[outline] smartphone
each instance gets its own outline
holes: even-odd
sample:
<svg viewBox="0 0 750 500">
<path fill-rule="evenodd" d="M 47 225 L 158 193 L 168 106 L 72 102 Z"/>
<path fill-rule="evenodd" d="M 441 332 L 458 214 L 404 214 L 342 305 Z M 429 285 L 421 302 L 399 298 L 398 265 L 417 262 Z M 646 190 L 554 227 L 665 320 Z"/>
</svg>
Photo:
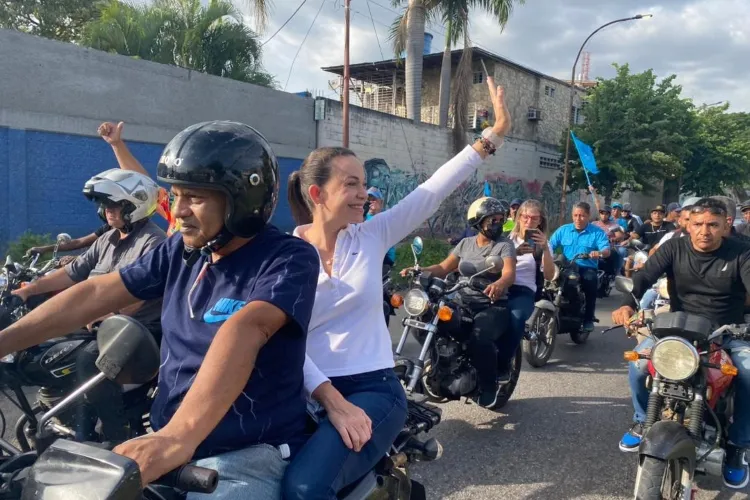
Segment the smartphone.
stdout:
<svg viewBox="0 0 750 500">
<path fill-rule="evenodd" d="M 539 230 L 537 229 L 526 229 L 524 234 L 524 238 L 525 242 L 532 246 L 535 246 L 535 242 L 533 239 L 533 235 Z"/>
</svg>

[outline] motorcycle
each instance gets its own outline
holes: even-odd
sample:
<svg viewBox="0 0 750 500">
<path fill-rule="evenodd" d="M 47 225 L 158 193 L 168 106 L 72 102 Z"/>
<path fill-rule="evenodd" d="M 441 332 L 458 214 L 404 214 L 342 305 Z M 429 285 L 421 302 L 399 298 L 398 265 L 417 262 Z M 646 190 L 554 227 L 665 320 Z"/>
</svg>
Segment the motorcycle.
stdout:
<svg viewBox="0 0 750 500">
<path fill-rule="evenodd" d="M 582 344 L 587 341 L 589 333 L 582 330 L 586 300 L 581 285 L 580 273 L 576 261 L 589 258 L 589 254 L 578 254 L 571 262 L 563 255 L 555 256 L 555 272 L 552 280 L 546 281 L 542 293 L 542 299 L 536 302 L 534 310 L 527 321 L 522 347 L 525 359 L 532 367 L 542 367 L 547 363 L 553 353 L 557 335 L 569 333 L 571 340 L 577 344 Z"/>
<path fill-rule="evenodd" d="M 155 378 L 159 368 L 159 350 L 151 334 L 138 321 L 122 316 L 113 316 L 102 322 L 97 335 L 101 353 L 95 363 L 101 372 L 84 383 L 42 416 L 37 433 L 38 450 L 24 452 L 15 448 L 12 444 L 0 438 L 0 500 L 40 500 L 56 498 L 123 500 L 157 499 L 176 500 L 184 497 L 184 492 L 212 493 L 218 484 L 217 471 L 188 465 L 170 473 L 142 490 L 139 467 L 134 461 L 97 446 L 59 439 L 54 431 L 54 418 L 73 407 L 79 399 L 106 378 L 121 384 L 146 384 Z"/>
<path fill-rule="evenodd" d="M 479 285 L 475 279 L 490 271 L 497 272 L 502 269 L 502 258 L 495 256 L 488 257 L 482 270 L 476 270 L 472 264 L 465 262 L 459 264 L 460 279 L 453 286 L 447 281 L 433 276 L 419 267 L 418 256 L 423 251 L 422 239 L 417 236 L 411 246 L 416 265 L 409 274 L 414 286 L 404 296 L 403 306 L 409 317 L 403 320 L 404 329 L 396 350 L 396 369 L 405 382 L 407 394 L 422 393 L 435 402 L 460 399 L 461 397 L 474 398 L 478 395 L 477 373 L 468 356 L 468 342 L 474 322 L 474 313 L 460 303 L 457 291 L 469 287 L 482 293 L 487 284 Z M 511 361 L 510 380 L 502 385 L 498 395 L 496 410 L 505 405 L 514 392 L 520 373 L 522 357 L 520 345 Z M 415 361 L 401 355 L 410 333 L 414 335 L 421 344 L 421 352 Z"/>
<path fill-rule="evenodd" d="M 635 498 L 642 500 L 669 499 L 691 500 L 694 496 L 694 480 L 697 473 L 721 477 L 726 454 L 727 430 L 732 418 L 734 394 L 732 382 L 738 371 L 723 345 L 730 339 L 750 340 L 750 325 L 727 325 L 714 330 L 710 321 L 703 317 L 682 312 L 666 312 L 646 319 L 646 326 L 655 343 L 649 354 L 640 354 L 634 351 L 625 351 L 625 359 L 629 361 L 648 360 L 649 375 L 647 382 L 650 392 L 644 432 L 639 451 L 639 465 L 635 487 Z M 632 293 L 632 280 L 619 277 L 615 287 L 623 293 Z"/>
<path fill-rule="evenodd" d="M 386 325 L 389 326 L 389 321 L 391 316 L 395 316 L 397 307 L 400 307 L 400 296 L 395 294 L 395 288 L 389 274 L 383 274 L 383 306 Z"/>
<path fill-rule="evenodd" d="M 626 248 L 631 252 L 626 262 L 625 269 L 625 273 L 626 277 L 631 277 L 633 271 L 644 265 L 649 256 L 648 254 L 649 246 L 636 239 L 632 239 L 626 244 Z"/>
</svg>

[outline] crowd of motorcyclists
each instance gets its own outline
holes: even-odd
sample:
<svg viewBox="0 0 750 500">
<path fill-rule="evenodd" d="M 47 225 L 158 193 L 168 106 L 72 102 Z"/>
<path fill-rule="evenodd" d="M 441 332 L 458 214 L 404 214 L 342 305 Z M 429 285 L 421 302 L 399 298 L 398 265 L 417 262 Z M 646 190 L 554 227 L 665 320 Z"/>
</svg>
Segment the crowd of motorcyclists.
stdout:
<svg viewBox="0 0 750 500">
<path fill-rule="evenodd" d="M 144 486 L 187 462 L 219 471 L 216 498 L 332 499 L 367 474 L 389 450 L 407 421 L 407 396 L 395 370 L 390 334 L 383 318 L 382 280 L 396 262 L 394 246 L 420 226 L 501 144 L 511 125 L 502 90 L 487 78 L 497 122 L 395 206 L 385 209 L 382 192 L 368 185 L 362 163 L 350 149 L 328 147 L 314 150 L 288 179 L 288 199 L 297 228 L 287 235 L 268 223 L 277 202 L 280 181 L 277 160 L 265 137 L 250 127 L 236 122 L 204 122 L 184 129 L 165 148 L 157 167 L 157 180 L 171 187 L 169 193 L 152 179 L 121 139 L 123 124 L 103 123 L 98 132 L 112 147 L 120 167 L 91 177 L 82 190 L 106 225 L 89 235 L 61 244 L 60 251 L 87 250 L 55 271 L 11 293 L 23 302 L 36 295 L 61 291 L 0 333 L 0 357 L 83 328 L 91 330 L 111 314 L 131 315 L 150 330 L 161 349 L 157 391 L 150 412 L 152 432 L 136 437 L 124 415 L 121 387 L 108 380 L 86 395 L 92 409 L 76 430 L 76 440 L 107 440 L 119 443 L 113 450 L 137 462 Z M 482 287 L 464 287 L 459 298 L 474 318 L 467 351 L 477 374 L 477 404 L 492 410 L 511 375 L 512 361 L 547 284 L 558 278 L 562 262 L 575 263 L 582 339 L 596 327 L 596 303 L 604 278 L 632 272 L 633 288 L 612 316 L 614 324 L 631 324 L 638 309 L 653 309 L 653 285 L 666 274 L 671 310 L 701 315 L 717 325 L 743 322 L 750 281 L 750 202 L 739 207 L 746 224 L 735 228 L 736 206 L 728 197 L 692 198 L 682 204 L 656 205 L 644 223 L 627 203 L 608 206 L 576 202 L 569 222 L 548 235 L 549 222 L 542 204 L 534 200 L 500 200 L 487 196 L 474 201 L 468 209 L 466 232 L 451 241 L 455 246 L 441 263 L 419 269 L 441 279 L 460 271 L 462 262 L 478 268 L 490 257 L 499 257 L 503 264 L 483 275 Z M 732 488 L 746 487 L 750 474 L 744 452 L 750 445 L 750 343 L 734 339 L 726 346 L 739 373 L 734 382 L 736 397 L 724 472 L 725 483 Z M 645 361 L 630 363 L 629 379 L 634 409 L 633 424 L 619 443 L 622 451 L 637 451 L 642 442 L 649 396 Z M 97 344 L 93 343 L 79 355 L 76 369 L 82 381 L 96 373 Z M 651 255 L 644 262 L 632 263 L 631 250 L 636 242 Z M 311 431 L 307 425 L 310 406 L 326 415 Z M 654 338 L 645 338 L 634 350 L 644 356 L 654 347 Z M 158 213 L 170 223 L 166 234 L 150 219 Z M 44 253 L 48 247 L 34 247 L 29 253 Z M 409 276 L 413 267 L 397 271 Z"/>
</svg>

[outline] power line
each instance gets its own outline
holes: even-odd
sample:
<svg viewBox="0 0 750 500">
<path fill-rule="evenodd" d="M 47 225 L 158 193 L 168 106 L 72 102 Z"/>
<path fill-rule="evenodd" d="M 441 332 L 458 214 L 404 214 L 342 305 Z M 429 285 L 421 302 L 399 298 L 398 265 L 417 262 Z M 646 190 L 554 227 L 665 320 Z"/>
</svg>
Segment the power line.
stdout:
<svg viewBox="0 0 750 500">
<path fill-rule="evenodd" d="M 320 7 L 315 16 L 308 30 L 295 55 L 291 64 L 287 80 L 285 84 L 284 90 L 286 91 L 287 86 L 292 73 L 293 68 L 297 58 L 309 34 L 316 22 L 317 18 L 322 10 L 322 9 L 325 4 L 326 0 L 322 0 Z"/>
<path fill-rule="evenodd" d="M 376 28 L 375 27 L 375 23 L 374 19 L 372 15 L 370 4 L 370 0 L 367 0 L 368 11 L 369 11 L 374 33 L 375 33 L 376 39 L 380 50 L 381 56 L 383 60 L 385 59 L 379 39 Z"/>
<path fill-rule="evenodd" d="M 300 4 L 292 14 L 281 26 L 272 36 L 260 45 L 261 48 L 266 44 L 272 40 L 286 25 L 297 13 L 306 2 L 308 0 L 302 0 L 301 4 Z"/>
</svg>

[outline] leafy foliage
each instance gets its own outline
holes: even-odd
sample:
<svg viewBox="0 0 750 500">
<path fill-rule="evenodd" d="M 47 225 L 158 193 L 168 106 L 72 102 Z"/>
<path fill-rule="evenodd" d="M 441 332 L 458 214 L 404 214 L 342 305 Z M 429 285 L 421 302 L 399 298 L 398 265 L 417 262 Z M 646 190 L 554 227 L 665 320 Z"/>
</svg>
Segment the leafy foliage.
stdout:
<svg viewBox="0 0 750 500">
<path fill-rule="evenodd" d="M 103 3 L 102 0 L 1 0 L 0 5 L 0 27 L 12 29 L 62 41 L 72 42 L 78 40 L 85 25 L 98 17 L 99 6 Z"/>
<path fill-rule="evenodd" d="M 703 107 L 697 111 L 698 128 L 694 140 L 693 153 L 686 165 L 685 172 L 682 178 L 682 191 L 700 196 L 717 194 L 726 189 L 747 187 L 750 176 L 750 113 L 726 113 L 729 104 L 719 107 Z"/>
<path fill-rule="evenodd" d="M 425 267 L 439 263 L 447 257 L 452 247 L 445 241 L 437 239 L 423 238 L 424 248 L 422 253 L 419 257 L 420 266 Z M 408 285 L 407 279 L 400 276 L 399 273 L 403 268 L 414 266 L 414 259 L 411 248 L 411 240 L 407 240 L 397 245 L 396 250 L 396 260 L 391 275 L 392 280 L 396 286 L 402 287 Z"/>
<path fill-rule="evenodd" d="M 607 80 L 599 79 L 597 86 L 592 89 L 583 108 L 584 123 L 574 128 L 576 136 L 593 147 L 600 172 L 593 181 L 599 191 L 607 200 L 627 189 L 636 192 L 652 190 L 661 180 L 677 178 L 684 173 L 684 163 L 691 155 L 692 141 L 698 126 L 692 103 L 687 99 L 681 97 L 681 86 L 674 84 L 675 74 L 657 82 L 656 75 L 650 70 L 637 74 L 631 74 L 627 64 L 621 66 L 614 64 L 617 74 L 615 78 Z M 570 171 L 571 177 L 571 188 L 586 188 L 586 179 L 581 167 L 573 166 Z M 577 159 L 575 148 L 571 143 L 571 159 Z"/>
<path fill-rule="evenodd" d="M 101 17 L 87 26 L 82 40 L 83 44 L 97 49 L 192 69 L 214 75 L 270 87 L 275 86 L 274 77 L 263 70 L 261 62 L 261 48 L 255 33 L 242 23 L 242 17 L 232 3 L 226 0 L 210 0 L 207 5 L 202 5 L 200 0 L 157 0 L 151 5 L 136 6 L 112 0 L 102 10 Z"/>
<path fill-rule="evenodd" d="M 30 231 L 26 231 L 16 240 L 9 244 L 6 255 L 11 257 L 15 262 L 22 261 L 27 250 L 36 246 L 46 246 L 54 243 L 54 239 L 48 234 L 43 235 L 33 233 Z M 46 257 L 44 254 L 42 258 Z M 3 262 L 6 261 L 4 257 Z"/>
</svg>

